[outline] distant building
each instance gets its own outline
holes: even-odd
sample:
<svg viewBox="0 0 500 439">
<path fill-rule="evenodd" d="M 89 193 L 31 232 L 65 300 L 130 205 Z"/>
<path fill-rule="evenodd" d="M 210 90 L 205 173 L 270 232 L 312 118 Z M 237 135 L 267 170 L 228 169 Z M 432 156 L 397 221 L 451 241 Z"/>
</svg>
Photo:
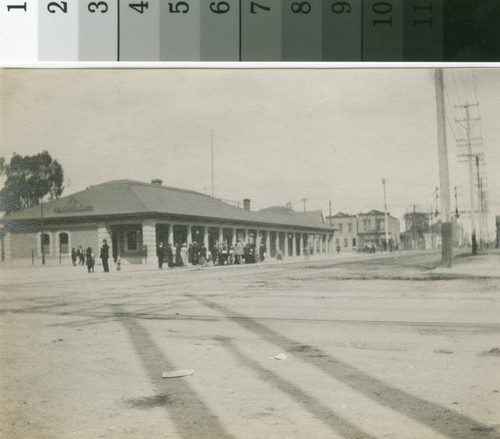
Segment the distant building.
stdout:
<svg viewBox="0 0 500 439">
<path fill-rule="evenodd" d="M 429 232 L 429 215 L 425 212 L 418 212 L 414 206 L 413 212 L 409 212 L 404 215 L 405 226 L 405 230 L 401 235 L 402 247 L 409 250 L 420 249 L 426 249 L 426 240 L 424 236 L 425 233 Z"/>
<path fill-rule="evenodd" d="M 379 248 L 385 244 L 385 213 L 377 210 L 372 210 L 367 213 L 360 213 L 357 215 L 352 215 L 340 212 L 332 216 L 327 216 L 326 221 L 332 225 L 335 231 L 335 246 L 340 246 L 341 249 L 350 250 L 361 250 L 366 246 L 374 246 Z M 393 217 L 388 214 L 388 223 L 389 247 L 400 246 L 400 224 L 398 219 Z"/>
<path fill-rule="evenodd" d="M 285 257 L 301 256 L 305 246 L 312 246 L 318 254 L 334 253 L 333 228 L 316 215 L 307 215 L 289 210 L 250 210 L 250 200 L 244 200 L 242 209 L 194 191 L 163 186 L 161 180 L 156 179 L 149 184 L 130 180 L 118 180 L 92 186 L 83 191 L 43 204 L 43 220 L 40 205 L 11 213 L 0 218 L 0 236 L 2 240 L 2 258 L 8 261 L 39 259 L 42 254 L 42 247 L 48 263 L 69 257 L 73 247 L 92 247 L 97 254 L 103 239 L 107 239 L 115 259 L 119 256 L 124 261 L 131 263 L 156 263 L 156 249 L 159 242 L 169 244 L 203 242 L 210 249 L 217 240 L 232 245 L 238 240 L 255 244 L 264 243 L 268 257 L 274 257 L 279 248 Z"/>
<path fill-rule="evenodd" d="M 341 250 L 356 250 L 358 245 L 358 227 L 356 215 L 352 215 L 340 212 L 330 217 L 327 217 L 327 219 L 335 229 L 335 246 L 341 248 Z"/>
<path fill-rule="evenodd" d="M 358 246 L 362 249 L 365 245 L 386 246 L 385 229 L 385 213 L 377 210 L 372 210 L 366 213 L 359 213 L 357 217 L 358 237 Z M 389 248 L 396 246 L 400 247 L 400 223 L 398 219 L 393 217 L 388 213 L 387 215 L 388 221 L 388 236 L 389 240 L 388 244 Z"/>
</svg>

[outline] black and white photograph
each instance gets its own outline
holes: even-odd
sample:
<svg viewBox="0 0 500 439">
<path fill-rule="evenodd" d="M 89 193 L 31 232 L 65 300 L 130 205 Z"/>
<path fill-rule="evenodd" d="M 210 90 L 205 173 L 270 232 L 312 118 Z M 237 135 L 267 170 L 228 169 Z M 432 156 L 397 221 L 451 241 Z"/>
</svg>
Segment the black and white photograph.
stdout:
<svg viewBox="0 0 500 439">
<path fill-rule="evenodd" d="M 83 68 L 3 68 L 0 73 L 0 437 L 7 439 L 263 439 L 500 439 L 500 69 L 491 67 L 421 67 L 415 68 Z"/>
</svg>

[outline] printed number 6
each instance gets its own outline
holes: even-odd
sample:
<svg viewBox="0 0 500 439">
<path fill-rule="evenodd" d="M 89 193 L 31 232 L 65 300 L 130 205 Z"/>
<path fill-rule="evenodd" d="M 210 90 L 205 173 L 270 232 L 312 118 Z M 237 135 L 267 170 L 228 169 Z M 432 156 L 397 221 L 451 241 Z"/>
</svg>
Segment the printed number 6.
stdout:
<svg viewBox="0 0 500 439">
<path fill-rule="evenodd" d="M 108 5 L 106 2 L 102 1 L 98 2 L 93 2 L 89 3 L 88 8 L 88 10 L 92 13 L 96 13 L 100 6 L 102 6 L 105 8 L 99 12 L 104 13 L 106 13 L 108 10 Z"/>
<path fill-rule="evenodd" d="M 210 4 L 210 9 L 213 13 L 222 14 L 227 13 L 230 9 L 230 7 L 228 3 L 224 1 L 223 1 L 216 3 L 214 2 Z"/>
<path fill-rule="evenodd" d="M 67 13 L 67 2 L 63 1 L 60 4 L 56 2 L 52 2 L 47 5 L 47 10 L 51 13 L 56 13 L 56 9 L 51 8 L 51 7 L 55 7 L 62 11 L 63 13 Z"/>
</svg>

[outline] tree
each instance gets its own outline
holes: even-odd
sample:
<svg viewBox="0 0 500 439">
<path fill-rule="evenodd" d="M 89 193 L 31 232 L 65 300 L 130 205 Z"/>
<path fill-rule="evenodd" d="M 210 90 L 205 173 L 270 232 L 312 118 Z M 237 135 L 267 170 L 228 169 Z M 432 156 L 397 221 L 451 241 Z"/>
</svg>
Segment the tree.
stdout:
<svg viewBox="0 0 500 439">
<path fill-rule="evenodd" d="M 31 156 L 22 156 L 14 153 L 9 163 L 6 162 L 5 158 L 0 157 L 0 175 L 5 177 L 4 187 L 0 191 L 0 210 L 8 213 L 18 210 L 38 205 L 44 196 L 49 195 L 50 199 L 58 198 L 63 193 L 63 180 L 64 176 L 62 167 L 57 161 L 53 159 L 47 151 Z"/>
</svg>

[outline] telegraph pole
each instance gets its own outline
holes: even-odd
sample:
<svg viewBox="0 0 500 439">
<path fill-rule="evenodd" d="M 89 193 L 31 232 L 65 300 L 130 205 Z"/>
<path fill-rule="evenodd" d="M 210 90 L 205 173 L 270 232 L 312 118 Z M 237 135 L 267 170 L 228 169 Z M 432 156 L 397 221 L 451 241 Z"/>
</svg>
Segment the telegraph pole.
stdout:
<svg viewBox="0 0 500 439">
<path fill-rule="evenodd" d="M 482 224 L 483 220 L 482 197 L 482 186 L 480 177 L 479 160 L 479 155 L 475 155 L 476 168 L 477 174 L 477 179 L 478 201 L 478 227 L 479 243 L 479 247 L 481 247 L 483 242 L 483 226 Z"/>
<path fill-rule="evenodd" d="M 214 197 L 214 156 L 213 137 L 213 130 L 211 130 L 211 195 L 213 199 Z"/>
<path fill-rule="evenodd" d="M 441 201 L 441 229 L 442 251 L 442 265 L 445 267 L 452 267 L 452 228 L 450 210 L 450 190 L 446 136 L 445 117 L 444 84 L 442 69 L 435 69 L 436 104 L 438 143 L 439 176 Z"/>
<path fill-rule="evenodd" d="M 41 204 L 41 247 L 42 261 L 42 265 L 45 265 L 45 257 L 44 238 L 44 227 L 43 208 L 43 196 L 40 201 L 41 201 L 40 206 Z"/>
<path fill-rule="evenodd" d="M 467 101 L 465 105 L 457 105 L 454 107 L 464 107 L 466 114 L 466 118 L 463 120 L 457 120 L 457 122 L 461 123 L 465 122 L 465 127 L 467 139 L 466 138 L 469 178 L 470 206 L 471 218 L 471 236 L 472 254 L 475 255 L 477 254 L 477 242 L 476 235 L 475 212 L 474 189 L 474 184 L 473 177 L 474 173 L 473 166 L 472 143 L 471 134 L 471 121 L 469 108 L 473 106 L 477 106 L 479 104 L 468 104 Z"/>
<path fill-rule="evenodd" d="M 385 242 L 386 244 L 385 249 L 387 250 L 389 247 L 388 223 L 387 205 L 386 198 L 386 179 L 384 178 L 383 177 L 382 181 L 384 193 L 384 206 L 385 222 L 384 220 L 385 228 Z"/>
</svg>

